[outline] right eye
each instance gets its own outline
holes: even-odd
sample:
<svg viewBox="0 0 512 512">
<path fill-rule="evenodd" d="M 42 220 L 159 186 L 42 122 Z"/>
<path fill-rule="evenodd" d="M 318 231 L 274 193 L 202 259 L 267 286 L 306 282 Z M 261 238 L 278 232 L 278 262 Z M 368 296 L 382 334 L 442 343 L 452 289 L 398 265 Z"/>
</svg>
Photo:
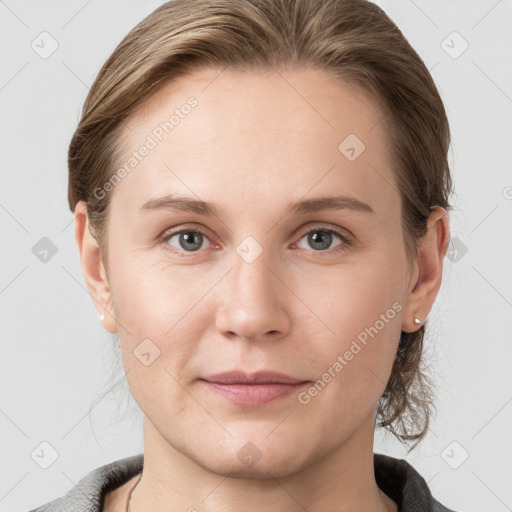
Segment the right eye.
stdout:
<svg viewBox="0 0 512 512">
<path fill-rule="evenodd" d="M 193 229 L 183 229 L 170 233 L 166 233 L 163 238 L 162 242 L 175 248 L 178 252 L 182 251 L 187 252 L 195 252 L 204 247 L 204 242 L 209 240 L 207 236 L 199 230 Z"/>
</svg>

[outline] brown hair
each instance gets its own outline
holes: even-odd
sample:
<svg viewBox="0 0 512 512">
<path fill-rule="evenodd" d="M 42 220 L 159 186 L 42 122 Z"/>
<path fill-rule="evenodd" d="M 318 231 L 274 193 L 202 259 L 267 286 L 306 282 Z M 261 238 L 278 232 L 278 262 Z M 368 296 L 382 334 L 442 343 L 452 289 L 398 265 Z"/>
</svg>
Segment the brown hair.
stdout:
<svg viewBox="0 0 512 512">
<path fill-rule="evenodd" d="M 99 242 L 105 267 L 107 260 L 106 222 L 111 193 L 99 199 L 93 190 L 104 185 L 113 174 L 122 150 L 121 141 L 127 118 L 171 80 L 206 66 L 239 70 L 268 70 L 302 66 L 317 67 L 365 90 L 377 100 L 383 111 L 382 125 L 390 143 L 395 166 L 396 182 L 401 198 L 403 234 L 409 262 L 414 263 L 419 238 L 426 233 L 428 216 L 432 207 L 438 205 L 448 210 L 452 184 L 447 157 L 450 141 L 449 125 L 442 101 L 428 69 L 397 27 L 380 7 L 364 0 L 172 0 L 156 9 L 128 33 L 102 67 L 87 96 L 80 121 L 71 141 L 68 154 L 69 174 L 68 200 L 72 212 L 80 199 L 87 203 L 91 231 Z M 392 373 L 377 408 L 378 427 L 385 427 L 405 444 L 416 441 L 411 449 L 426 435 L 433 402 L 432 384 L 421 364 L 425 326 L 425 322 L 417 332 L 402 333 Z"/>
</svg>

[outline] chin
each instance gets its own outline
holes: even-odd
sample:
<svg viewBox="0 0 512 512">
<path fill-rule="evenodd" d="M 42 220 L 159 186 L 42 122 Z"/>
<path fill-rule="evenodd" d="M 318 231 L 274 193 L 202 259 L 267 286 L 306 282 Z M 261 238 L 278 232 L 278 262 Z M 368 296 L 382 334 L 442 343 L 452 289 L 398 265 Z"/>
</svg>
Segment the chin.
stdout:
<svg viewBox="0 0 512 512">
<path fill-rule="evenodd" d="M 196 444 L 190 455 L 197 463 L 209 471 L 224 476 L 228 476 L 232 478 L 249 478 L 264 479 L 289 476 L 300 471 L 308 462 L 310 452 L 304 442 L 294 442 L 289 436 L 286 444 L 276 437 L 272 443 L 266 432 L 259 435 L 253 430 L 252 435 L 235 435 L 224 443 L 216 443 L 215 450 L 199 451 Z M 300 451 L 296 448 L 300 446 Z"/>
<path fill-rule="evenodd" d="M 271 460 L 262 458 L 253 465 L 247 464 L 239 461 L 237 457 L 229 456 L 226 458 L 225 454 L 219 454 L 219 457 L 214 456 L 202 461 L 196 459 L 196 462 L 209 471 L 218 475 L 238 479 L 266 479 L 279 478 L 289 476 L 300 471 L 300 464 L 297 460 L 291 461 L 292 457 L 285 457 L 281 458 L 274 453 Z"/>
</svg>

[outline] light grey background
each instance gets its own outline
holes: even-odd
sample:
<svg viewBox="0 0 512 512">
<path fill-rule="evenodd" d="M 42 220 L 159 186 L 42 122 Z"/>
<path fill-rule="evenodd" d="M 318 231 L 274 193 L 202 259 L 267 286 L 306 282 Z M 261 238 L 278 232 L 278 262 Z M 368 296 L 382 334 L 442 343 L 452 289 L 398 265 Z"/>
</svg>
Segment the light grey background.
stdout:
<svg viewBox="0 0 512 512">
<path fill-rule="evenodd" d="M 2 312 L 0 429 L 0 511 L 25 512 L 63 494 L 91 470 L 99 466 L 142 451 L 141 414 L 133 400 L 123 401 L 128 391 L 122 368 L 113 368 L 115 339 L 101 326 L 84 285 L 67 198 L 67 148 L 90 84 L 101 66 L 124 35 L 158 5 L 158 1 L 98 1 L 39 2 L 0 0 L 0 131 L 2 185 L 0 191 L 1 252 L 0 297 Z M 428 320 L 427 352 L 437 374 L 438 412 L 425 441 L 408 456 L 399 444 L 376 433 L 375 451 L 407 459 L 425 477 L 435 497 L 449 508 L 470 512 L 512 510 L 512 349 L 511 337 L 512 285 L 512 152 L 512 2 L 508 0 L 382 0 L 377 2 L 395 21 L 431 71 L 445 103 L 451 125 L 453 139 L 450 160 L 456 188 L 451 225 L 452 245 L 445 263 L 443 286 Z M 44 264 L 31 250 L 44 236 L 50 239 L 58 251 Z M 58 458 L 45 470 L 36 461 L 43 441 L 58 451 Z M 53 54 L 44 59 L 31 47 L 32 41 L 50 50 L 51 40 L 40 35 L 45 30 L 59 45 Z M 116 381 L 113 391 L 94 404 L 89 417 L 89 407 Z"/>
</svg>

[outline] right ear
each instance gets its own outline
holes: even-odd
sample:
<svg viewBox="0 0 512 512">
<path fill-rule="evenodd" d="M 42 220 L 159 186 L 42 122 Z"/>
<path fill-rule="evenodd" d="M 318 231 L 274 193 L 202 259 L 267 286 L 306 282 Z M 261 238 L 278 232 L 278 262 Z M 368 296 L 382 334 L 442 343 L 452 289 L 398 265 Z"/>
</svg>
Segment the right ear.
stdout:
<svg viewBox="0 0 512 512">
<path fill-rule="evenodd" d="M 87 289 L 90 295 L 98 315 L 105 314 L 103 322 L 104 327 L 111 333 L 117 333 L 117 324 L 113 316 L 110 314 L 113 308 L 111 292 L 106 273 L 103 263 L 99 246 L 95 238 L 91 235 L 86 201 L 79 201 L 76 206 L 74 211 L 75 223 L 75 237 L 79 249 L 82 272 L 86 283 Z"/>
</svg>

